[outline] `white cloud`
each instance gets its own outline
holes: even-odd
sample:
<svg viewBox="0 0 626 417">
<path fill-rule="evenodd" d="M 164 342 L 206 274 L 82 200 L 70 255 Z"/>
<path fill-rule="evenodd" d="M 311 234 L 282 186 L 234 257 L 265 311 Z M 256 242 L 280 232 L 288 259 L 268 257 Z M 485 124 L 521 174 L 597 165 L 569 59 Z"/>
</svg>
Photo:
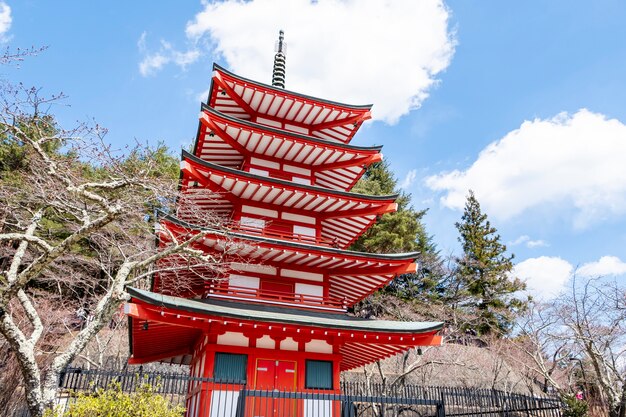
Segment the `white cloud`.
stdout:
<svg viewBox="0 0 626 417">
<path fill-rule="evenodd" d="M 526 242 L 526 246 L 529 248 L 544 247 L 549 246 L 549 244 L 543 240 L 530 240 Z"/>
<path fill-rule="evenodd" d="M 406 175 L 402 182 L 401 181 L 400 188 L 407 190 L 405 189 L 407 189 L 413 184 L 416 178 L 417 174 L 417 170 L 413 169 L 415 170 L 410 170 Z"/>
<path fill-rule="evenodd" d="M 200 52 L 197 50 L 190 50 L 185 52 L 173 51 L 172 56 L 174 63 L 184 69 L 188 65 L 194 63 L 200 56 Z"/>
<path fill-rule="evenodd" d="M 200 51 L 196 49 L 192 49 L 183 52 L 177 50 L 168 42 L 162 40 L 158 52 L 149 53 L 146 44 L 147 33 L 144 30 L 137 42 L 137 47 L 144 57 L 139 64 L 139 72 L 144 77 L 156 74 L 160 70 L 169 63 L 174 63 L 183 70 L 190 64 L 196 61 L 200 56 Z"/>
<path fill-rule="evenodd" d="M 570 263 L 558 257 L 552 257 L 542 256 L 528 259 L 515 265 L 513 274 L 527 283 L 527 291 L 537 299 L 546 300 L 555 297 L 564 289 L 572 274 L 573 268 Z"/>
<path fill-rule="evenodd" d="M 530 240 L 530 237 L 527 235 L 522 235 L 515 240 L 511 242 L 507 243 L 511 246 L 516 246 L 526 242 Z"/>
<path fill-rule="evenodd" d="M 145 52 L 146 50 L 146 43 L 147 33 L 145 30 L 140 36 L 140 37 L 137 42 L 137 46 L 140 52 Z"/>
<path fill-rule="evenodd" d="M 383 2 L 375 0 L 253 0 L 248 2 L 230 1 L 205 3 L 205 9 L 187 24 L 186 32 L 189 39 L 198 41 L 202 38 L 208 38 L 217 53 L 223 56 L 231 70 L 243 76 L 261 81 L 270 82 L 273 59 L 273 47 L 280 29 L 284 29 L 287 46 L 287 89 L 354 104 L 374 103 L 373 118 L 393 123 L 412 109 L 419 107 L 437 81 L 435 77 L 448 67 L 454 51 L 455 41 L 448 27 L 450 14 L 442 0 L 403 1 Z"/>
<path fill-rule="evenodd" d="M 510 246 L 516 246 L 522 244 L 529 248 L 532 248 L 549 246 L 548 243 L 543 240 L 533 240 L 527 235 L 523 235 L 519 237 L 514 241 L 510 242 L 509 243 Z"/>
<path fill-rule="evenodd" d="M 159 70 L 167 63 L 168 63 L 170 59 L 158 53 L 150 55 L 146 56 L 139 64 L 139 70 L 142 76 L 147 76 L 155 74 Z"/>
<path fill-rule="evenodd" d="M 10 30 L 12 23 L 11 7 L 5 2 L 0 2 L 0 42 L 4 42 L 8 41 L 7 32 Z"/>
<path fill-rule="evenodd" d="M 626 154 L 626 125 L 615 119 L 608 119 L 603 115 L 582 109 L 572 115 L 563 112 L 552 119 L 526 121 L 517 129 L 510 132 L 501 139 L 488 145 L 469 168 L 463 171 L 457 170 L 432 176 L 426 179 L 426 183 L 431 189 L 446 192 L 440 202 L 445 206 L 459 210 L 463 208 L 468 190 L 472 188 L 486 212 L 501 219 L 511 218 L 533 208 L 559 207 L 552 212 L 561 216 L 567 208 L 572 209 L 574 226 L 582 228 L 599 221 L 626 213 L 626 164 L 623 159 Z"/>
<path fill-rule="evenodd" d="M 626 263 L 614 256 L 603 256 L 597 261 L 584 264 L 577 270 L 577 274 L 584 277 L 595 277 L 626 274 Z"/>
</svg>

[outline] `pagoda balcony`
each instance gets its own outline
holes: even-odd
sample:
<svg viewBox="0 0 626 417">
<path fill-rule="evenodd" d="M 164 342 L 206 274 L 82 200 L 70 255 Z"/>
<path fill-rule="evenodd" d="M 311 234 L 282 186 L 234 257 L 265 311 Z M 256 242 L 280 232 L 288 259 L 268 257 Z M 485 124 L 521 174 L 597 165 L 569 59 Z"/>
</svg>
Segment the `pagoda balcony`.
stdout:
<svg viewBox="0 0 626 417">
<path fill-rule="evenodd" d="M 338 239 L 331 239 L 306 235 L 292 232 L 273 230 L 267 227 L 258 227 L 251 225 L 233 224 L 230 228 L 231 231 L 246 234 L 261 236 L 269 238 L 282 240 L 301 243 L 328 247 L 339 248 L 339 243 Z"/>
<path fill-rule="evenodd" d="M 315 238 L 305 237 L 307 243 L 264 236 L 273 231 L 268 226 L 264 231 L 259 227 L 256 233 L 239 233 L 234 230 L 242 225 L 235 221 L 229 224 L 230 231 L 213 230 L 188 223 L 170 215 L 162 214 L 160 226 L 164 229 L 159 236 L 165 241 L 173 236 L 185 236 L 202 231 L 206 237 L 196 247 L 206 253 L 224 254 L 225 244 L 237 249 L 235 253 L 226 257 L 225 262 L 272 266 L 294 270 L 292 278 L 298 278 L 297 271 L 309 271 L 327 276 L 328 294 L 339 299 L 346 298 L 349 307 L 385 285 L 396 276 L 416 272 L 418 266 L 414 261 L 420 253 L 414 252 L 395 254 L 377 254 L 358 252 L 322 245 L 311 244 Z M 161 292 L 168 282 L 175 283 L 182 278 L 193 280 L 203 273 L 186 267 L 172 273 L 165 271 L 155 275 L 154 288 L 157 292 Z M 262 287 L 259 285 L 244 285 L 250 287 Z M 302 293 L 294 288 L 291 292 Z M 206 292 L 207 287 L 202 287 L 201 291 Z M 280 281 L 279 277 L 270 279 Z M 253 227 L 257 225 L 243 225 Z"/>
<path fill-rule="evenodd" d="M 229 285 L 228 281 L 222 281 L 215 283 L 211 283 L 208 287 L 207 298 L 219 298 L 273 305 L 290 306 L 307 309 L 340 312 L 345 312 L 348 306 L 347 299 L 330 296 L 321 296 L 305 294 L 300 294 L 256 288 L 245 287 Z"/>
</svg>

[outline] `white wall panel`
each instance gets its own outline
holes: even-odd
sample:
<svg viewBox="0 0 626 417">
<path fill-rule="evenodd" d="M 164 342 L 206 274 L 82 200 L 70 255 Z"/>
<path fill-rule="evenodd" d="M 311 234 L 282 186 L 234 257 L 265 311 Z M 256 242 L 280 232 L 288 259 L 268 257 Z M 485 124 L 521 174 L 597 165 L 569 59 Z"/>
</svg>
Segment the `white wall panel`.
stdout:
<svg viewBox="0 0 626 417">
<path fill-rule="evenodd" d="M 249 346 L 249 341 L 247 337 L 240 333 L 234 332 L 226 332 L 223 334 L 218 336 L 217 340 L 217 344 L 221 345 L 238 346 L 242 346 L 246 347 Z"/>
</svg>

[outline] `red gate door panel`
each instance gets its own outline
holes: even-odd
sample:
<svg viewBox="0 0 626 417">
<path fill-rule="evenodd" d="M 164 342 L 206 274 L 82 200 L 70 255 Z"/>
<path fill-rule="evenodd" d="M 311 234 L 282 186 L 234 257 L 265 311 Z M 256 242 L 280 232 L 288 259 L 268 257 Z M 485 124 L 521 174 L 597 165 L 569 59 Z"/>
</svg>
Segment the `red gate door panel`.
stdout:
<svg viewBox="0 0 626 417">
<path fill-rule="evenodd" d="M 256 389 L 266 390 L 270 390 L 274 389 L 275 385 L 275 360 L 270 360 L 258 359 L 257 362 L 257 366 L 255 374 Z"/>
<path fill-rule="evenodd" d="M 296 387 L 296 363 L 289 361 L 276 361 L 276 381 L 275 388 L 280 391 L 285 392 L 294 392 Z M 274 404 L 275 416 L 295 417 L 297 408 L 297 399 L 280 398 L 274 400 Z"/>
<path fill-rule="evenodd" d="M 296 384 L 296 363 L 291 361 L 276 361 L 276 373 L 275 380 L 276 378 L 275 388 L 281 391 L 291 391 L 295 390 Z"/>
<path fill-rule="evenodd" d="M 258 359 L 255 372 L 255 389 L 263 391 L 281 391 L 294 392 L 296 385 L 296 363 L 291 361 L 282 361 L 262 359 Z M 248 407 L 249 412 L 248 417 L 289 417 L 296 416 L 297 408 L 297 399 L 280 398 L 252 397 Z"/>
</svg>

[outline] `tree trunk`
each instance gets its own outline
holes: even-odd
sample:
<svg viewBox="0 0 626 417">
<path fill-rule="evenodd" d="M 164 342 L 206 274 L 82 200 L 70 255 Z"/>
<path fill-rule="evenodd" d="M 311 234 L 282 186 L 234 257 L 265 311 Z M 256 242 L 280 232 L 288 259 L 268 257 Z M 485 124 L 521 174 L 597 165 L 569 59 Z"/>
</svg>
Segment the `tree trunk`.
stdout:
<svg viewBox="0 0 626 417">
<path fill-rule="evenodd" d="M 626 417 L 626 382 L 624 382 L 622 386 L 622 393 L 620 403 L 619 402 L 617 413 L 616 412 L 617 417 Z"/>
</svg>

